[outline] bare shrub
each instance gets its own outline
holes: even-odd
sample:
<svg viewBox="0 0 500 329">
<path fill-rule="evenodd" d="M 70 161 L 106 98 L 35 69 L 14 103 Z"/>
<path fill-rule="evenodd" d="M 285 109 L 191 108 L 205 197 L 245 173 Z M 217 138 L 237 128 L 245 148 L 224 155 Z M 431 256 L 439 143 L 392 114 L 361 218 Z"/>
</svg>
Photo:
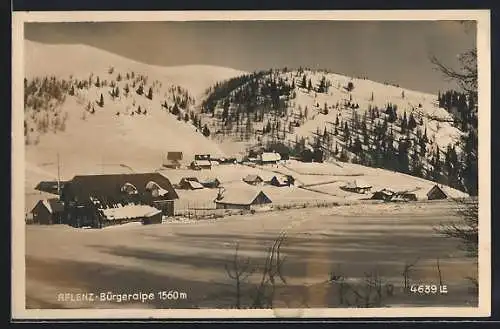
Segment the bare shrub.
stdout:
<svg viewBox="0 0 500 329">
<path fill-rule="evenodd" d="M 236 297 L 235 308 L 272 308 L 275 297 L 276 285 L 280 280 L 282 284 L 287 284 L 282 272 L 282 268 L 285 258 L 281 256 L 281 247 L 286 238 L 286 234 L 282 234 L 274 240 L 272 245 L 268 247 L 263 265 L 259 266 L 258 265 L 252 266 L 252 261 L 248 258 L 242 259 L 238 254 L 239 244 L 236 245 L 235 253 L 233 258 L 229 264 L 226 264 L 226 273 L 235 283 L 235 293 Z M 242 295 L 243 291 L 241 287 L 243 283 L 248 283 L 248 279 L 253 273 L 257 273 L 259 279 L 257 284 L 253 284 L 251 289 L 245 292 L 245 296 Z M 246 306 L 242 305 L 242 300 L 244 296 L 249 301 Z"/>
<path fill-rule="evenodd" d="M 435 231 L 446 237 L 458 239 L 462 241 L 461 249 L 465 251 L 470 258 L 478 258 L 478 201 L 476 197 L 471 199 L 458 199 L 454 200 L 457 204 L 456 214 L 461 218 L 461 220 L 449 223 L 444 223 L 435 228 Z"/>
</svg>

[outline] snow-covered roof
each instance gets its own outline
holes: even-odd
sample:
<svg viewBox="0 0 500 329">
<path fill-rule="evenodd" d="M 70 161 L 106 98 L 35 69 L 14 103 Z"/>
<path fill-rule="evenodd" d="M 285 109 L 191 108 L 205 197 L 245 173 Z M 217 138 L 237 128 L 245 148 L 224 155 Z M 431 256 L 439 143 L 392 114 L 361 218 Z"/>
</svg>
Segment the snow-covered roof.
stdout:
<svg viewBox="0 0 500 329">
<path fill-rule="evenodd" d="M 200 180 L 200 183 L 206 183 L 204 184 L 209 183 L 221 182 L 217 179 L 219 178 L 213 177 L 214 178 L 209 177 L 205 177 Z"/>
<path fill-rule="evenodd" d="M 288 181 L 287 177 L 280 175 L 276 175 L 272 177 L 271 180 L 275 180 L 274 179 L 279 183 L 282 184 L 286 184 Z"/>
<path fill-rule="evenodd" d="M 196 160 L 192 162 L 195 164 L 193 165 L 200 166 L 211 166 L 212 164 L 210 160 Z"/>
<path fill-rule="evenodd" d="M 452 188 L 448 186 L 444 185 L 439 185 L 435 184 L 428 192 L 427 195 L 428 197 L 431 193 L 433 191 L 436 189 L 440 189 L 447 197 L 452 198 L 464 198 L 468 197 L 468 194 Z"/>
<path fill-rule="evenodd" d="M 159 186 L 156 182 L 152 181 L 149 181 L 146 186 L 146 190 L 152 191 L 155 190 L 158 196 L 163 196 L 168 194 L 168 191 Z"/>
<path fill-rule="evenodd" d="M 375 192 L 376 193 L 381 193 L 385 195 L 390 196 L 396 193 L 388 189 L 383 188 L 385 189 L 383 189 Z"/>
<path fill-rule="evenodd" d="M 263 194 L 264 198 L 268 201 L 265 203 L 271 203 L 271 201 L 267 195 L 262 191 L 257 189 L 251 188 L 233 188 L 229 190 L 225 190 L 223 194 L 222 199 L 214 201 L 217 203 L 227 204 L 246 205 L 251 205 L 259 195 Z"/>
<path fill-rule="evenodd" d="M 262 181 L 263 179 L 258 175 L 252 174 L 251 174 L 247 175 L 247 176 L 243 178 L 243 181 L 248 182 Z"/>
<path fill-rule="evenodd" d="M 196 181 L 193 181 L 189 180 L 187 181 L 186 181 L 190 186 L 193 189 L 200 189 L 204 188 L 202 184 Z"/>
<path fill-rule="evenodd" d="M 362 180 L 358 179 L 356 179 L 354 180 L 349 182 L 343 187 L 348 188 L 368 188 L 373 187 L 369 184 L 368 184 Z"/>
<path fill-rule="evenodd" d="M 101 209 L 101 210 L 106 220 L 129 219 L 131 219 L 147 217 L 155 215 L 162 212 L 161 211 L 153 207 L 146 205 L 126 205 L 124 206 L 118 206 L 117 208 Z"/>
<path fill-rule="evenodd" d="M 279 161 L 281 160 L 281 157 L 279 153 L 271 152 L 265 152 L 260 155 L 259 156 L 259 160 L 264 162 Z"/>
</svg>

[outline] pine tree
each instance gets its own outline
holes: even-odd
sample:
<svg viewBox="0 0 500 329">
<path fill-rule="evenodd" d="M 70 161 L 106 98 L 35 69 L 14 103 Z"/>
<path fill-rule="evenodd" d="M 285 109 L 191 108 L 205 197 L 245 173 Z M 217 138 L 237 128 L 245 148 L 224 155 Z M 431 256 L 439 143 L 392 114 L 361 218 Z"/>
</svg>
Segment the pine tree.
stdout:
<svg viewBox="0 0 500 329">
<path fill-rule="evenodd" d="M 184 114 L 184 121 L 187 122 L 190 120 L 189 115 L 187 112 Z"/>
<path fill-rule="evenodd" d="M 421 177 L 423 173 L 423 165 L 419 155 L 416 149 L 413 150 L 411 157 L 411 174 L 418 177 Z"/>
<path fill-rule="evenodd" d="M 401 122 L 401 133 L 404 134 L 406 132 L 408 124 L 407 119 L 406 112 L 405 110 L 403 117 L 403 118 Z"/>
<path fill-rule="evenodd" d="M 308 82 L 307 88 L 309 92 L 313 89 L 311 88 L 313 88 L 311 79 L 309 79 Z"/>
<path fill-rule="evenodd" d="M 148 93 L 147 98 L 151 100 L 153 99 L 153 92 L 151 87 L 150 86 Z"/>
<path fill-rule="evenodd" d="M 304 73 L 302 80 L 301 87 L 305 89 L 307 88 L 307 78 L 305 74 Z"/>
<path fill-rule="evenodd" d="M 417 127 L 417 123 L 413 115 L 413 113 L 410 113 L 410 115 L 408 123 L 408 129 L 412 131 Z"/>
<path fill-rule="evenodd" d="M 98 105 L 101 107 L 105 106 L 104 105 L 104 100 L 103 95 L 101 92 L 100 99 Z"/>
<path fill-rule="evenodd" d="M 136 92 L 138 95 L 142 95 L 144 91 L 143 92 L 143 87 L 141 84 L 136 91 Z"/>
</svg>

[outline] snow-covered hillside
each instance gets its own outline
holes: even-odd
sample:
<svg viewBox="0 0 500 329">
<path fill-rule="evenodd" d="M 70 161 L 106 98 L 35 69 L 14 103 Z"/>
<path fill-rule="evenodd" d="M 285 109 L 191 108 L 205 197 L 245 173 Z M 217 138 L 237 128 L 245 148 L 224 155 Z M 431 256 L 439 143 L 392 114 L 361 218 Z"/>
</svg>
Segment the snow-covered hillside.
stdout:
<svg viewBox="0 0 500 329">
<path fill-rule="evenodd" d="M 241 73 L 235 70 L 210 66 L 156 67 L 136 62 L 92 47 L 81 45 L 49 45 L 26 41 L 24 50 L 25 56 L 26 97 L 25 120 L 27 175 L 27 187 L 32 187 L 42 179 L 55 179 L 57 175 L 56 159 L 58 152 L 61 165 L 60 172 L 62 179 L 68 179 L 79 173 L 123 172 L 153 170 L 161 166 L 163 158 L 168 151 L 182 151 L 187 162 L 197 153 L 224 154 L 216 143 L 208 139 L 193 125 L 191 119 L 184 122 L 184 117 L 194 107 L 196 95 L 213 83 Z M 185 103 L 185 108 L 179 107 L 179 115 L 171 114 L 173 105 Z M 143 93 L 136 93 L 142 85 Z M 150 87 L 152 98 L 148 94 Z"/>
<path fill-rule="evenodd" d="M 396 170 L 428 178 L 440 176 L 445 157 L 460 163 L 461 146 L 460 140 L 465 135 L 454 122 L 458 119 L 444 108 L 439 107 L 438 95 L 410 90 L 390 84 L 371 81 L 363 77 L 349 77 L 322 70 L 299 69 L 295 70 L 282 69 L 265 71 L 242 77 L 214 86 L 208 90 L 203 105 L 218 140 L 225 140 L 226 149 L 233 149 L 226 140 L 233 137 L 236 143 L 244 142 L 248 145 L 263 145 L 281 143 L 293 148 L 297 145 L 320 148 L 328 157 Z M 456 185 L 462 184 L 457 174 L 453 172 L 444 175 L 455 176 Z M 457 168 L 458 164 L 453 162 L 452 167 Z"/>
</svg>

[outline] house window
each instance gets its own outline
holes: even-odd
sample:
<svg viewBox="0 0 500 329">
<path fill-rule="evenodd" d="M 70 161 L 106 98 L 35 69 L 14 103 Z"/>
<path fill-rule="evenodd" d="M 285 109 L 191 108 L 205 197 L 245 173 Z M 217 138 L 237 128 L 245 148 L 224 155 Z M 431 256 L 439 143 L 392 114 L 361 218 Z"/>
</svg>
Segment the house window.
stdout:
<svg viewBox="0 0 500 329">
<path fill-rule="evenodd" d="M 121 189 L 121 192 L 125 193 L 129 195 L 133 195 L 138 194 L 138 191 L 136 187 L 132 184 L 127 182 L 127 183 L 124 184 Z"/>
<path fill-rule="evenodd" d="M 168 194 L 168 191 L 167 191 L 159 186 L 156 182 L 152 181 L 151 181 L 146 184 L 146 190 L 150 192 L 152 197 L 159 197 Z"/>
</svg>

